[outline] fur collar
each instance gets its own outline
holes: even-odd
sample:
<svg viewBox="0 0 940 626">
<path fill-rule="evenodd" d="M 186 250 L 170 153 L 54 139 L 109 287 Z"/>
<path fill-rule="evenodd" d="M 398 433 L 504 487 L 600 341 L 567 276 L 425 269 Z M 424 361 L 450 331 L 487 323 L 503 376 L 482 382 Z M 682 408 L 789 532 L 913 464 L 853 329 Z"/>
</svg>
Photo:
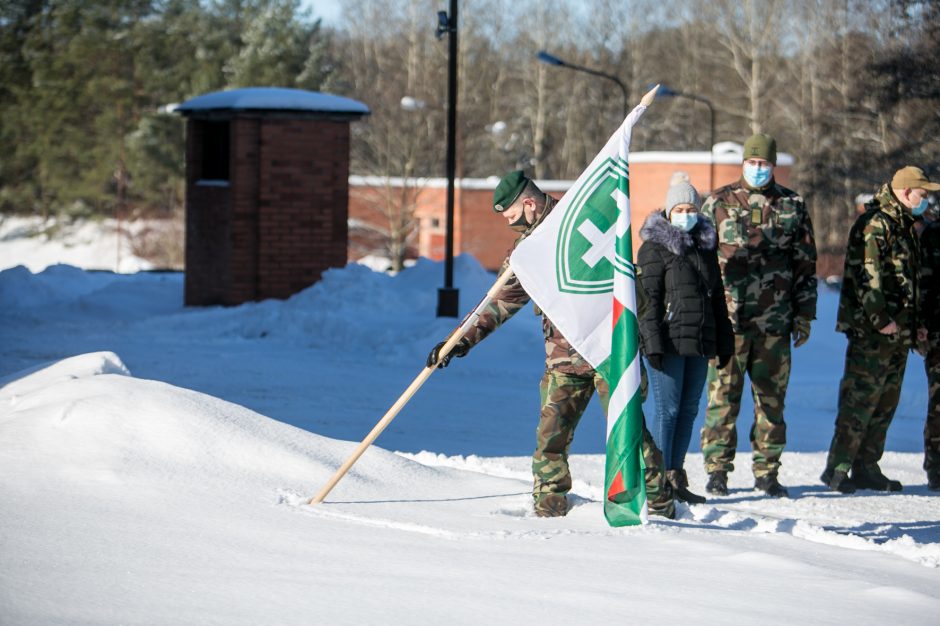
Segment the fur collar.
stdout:
<svg viewBox="0 0 940 626">
<path fill-rule="evenodd" d="M 649 215 L 640 231 L 640 235 L 643 240 L 661 245 L 671 252 L 676 255 L 685 255 L 694 247 L 704 250 L 713 250 L 716 246 L 717 238 L 715 230 L 708 219 L 700 215 L 697 223 L 690 232 L 685 232 L 672 225 L 660 211 Z"/>
</svg>

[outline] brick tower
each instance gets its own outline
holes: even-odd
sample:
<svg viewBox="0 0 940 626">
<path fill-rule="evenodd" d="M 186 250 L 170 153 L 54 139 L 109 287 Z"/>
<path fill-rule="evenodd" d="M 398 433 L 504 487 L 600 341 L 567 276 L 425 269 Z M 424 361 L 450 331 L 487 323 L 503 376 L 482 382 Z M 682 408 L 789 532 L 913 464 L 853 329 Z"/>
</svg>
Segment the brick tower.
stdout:
<svg viewBox="0 0 940 626">
<path fill-rule="evenodd" d="M 230 305 L 269 298 L 286 298 L 316 282 L 327 268 L 344 266 L 347 258 L 347 231 L 350 122 L 370 113 L 367 107 L 359 101 L 327 94 L 285 88 L 249 88 L 199 95 L 176 108 L 186 119 L 186 204 L 185 305 Z"/>
</svg>

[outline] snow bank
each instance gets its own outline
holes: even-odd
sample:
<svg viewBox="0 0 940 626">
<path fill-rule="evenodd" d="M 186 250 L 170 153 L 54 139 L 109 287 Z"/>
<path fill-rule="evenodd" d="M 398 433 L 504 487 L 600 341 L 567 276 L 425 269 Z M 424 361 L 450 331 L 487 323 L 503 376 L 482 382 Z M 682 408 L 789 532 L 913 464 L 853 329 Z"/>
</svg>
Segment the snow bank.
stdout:
<svg viewBox="0 0 940 626">
<path fill-rule="evenodd" d="M 114 270 L 125 273 L 131 273 L 152 268 L 150 263 L 132 254 L 130 240 L 133 233 L 127 231 L 128 224 L 119 224 L 115 219 L 66 221 L 54 219 L 43 220 L 36 217 L 0 216 L 0 270 L 22 265 L 34 272 L 39 272 L 52 265 L 65 264 L 90 269 Z M 132 229 L 138 226 L 130 225 Z"/>
</svg>

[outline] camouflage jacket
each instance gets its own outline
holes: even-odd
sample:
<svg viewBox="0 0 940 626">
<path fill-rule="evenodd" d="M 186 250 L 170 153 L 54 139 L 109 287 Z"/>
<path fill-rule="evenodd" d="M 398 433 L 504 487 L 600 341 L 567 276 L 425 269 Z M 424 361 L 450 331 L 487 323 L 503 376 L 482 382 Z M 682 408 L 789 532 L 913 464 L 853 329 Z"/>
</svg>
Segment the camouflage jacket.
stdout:
<svg viewBox="0 0 940 626">
<path fill-rule="evenodd" d="M 913 219 L 909 210 L 903 207 L 886 184 L 866 206 L 864 213 L 857 218 L 850 231 L 846 250 L 843 279 L 838 312 L 836 330 L 857 337 L 875 333 L 893 321 L 899 326 L 900 340 L 910 347 L 916 338 L 920 252 Z"/>
<path fill-rule="evenodd" d="M 919 285 L 921 289 L 921 309 L 922 313 L 919 317 L 923 325 L 933 334 L 940 333 L 940 221 L 936 221 L 927 225 L 921 235 L 920 240 L 922 262 Z"/>
<path fill-rule="evenodd" d="M 718 234 L 719 250 L 718 256 L 724 287 L 729 318 L 736 334 L 786 335 L 791 332 L 794 318 L 815 319 L 817 294 L 816 263 L 817 255 L 812 224 L 801 195 L 773 182 L 766 190 L 752 190 L 740 181 L 716 190 L 703 205 L 702 213 L 712 221 Z"/>
<path fill-rule="evenodd" d="M 465 334 L 463 338 L 469 343 L 469 347 L 476 345 L 530 302 L 530 297 L 522 287 L 517 277 L 513 276 L 488 304 L 475 323 Z M 590 375 L 594 371 L 592 367 L 567 341 L 547 317 L 543 314 L 542 322 L 546 353 L 546 368 L 569 374 Z M 541 217 L 514 242 L 513 249 L 532 232 L 537 228 L 554 207 L 557 202 L 551 197 L 546 195 L 546 205 Z M 509 268 L 509 260 L 508 255 L 500 270 L 500 275 Z M 541 312 L 536 308 L 536 314 Z"/>
</svg>

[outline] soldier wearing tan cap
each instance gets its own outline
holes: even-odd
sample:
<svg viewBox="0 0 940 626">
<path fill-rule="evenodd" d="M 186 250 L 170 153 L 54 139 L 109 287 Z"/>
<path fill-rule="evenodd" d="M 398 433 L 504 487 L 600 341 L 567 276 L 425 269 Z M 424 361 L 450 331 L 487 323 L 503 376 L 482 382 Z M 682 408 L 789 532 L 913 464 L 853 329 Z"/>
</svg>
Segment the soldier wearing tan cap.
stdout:
<svg viewBox="0 0 940 626">
<path fill-rule="evenodd" d="M 831 490 L 849 494 L 859 489 L 901 491 L 901 482 L 884 477 L 878 464 L 884 450 L 886 434 L 897 407 L 909 349 L 916 348 L 918 340 L 926 335 L 919 305 L 920 253 L 913 214 L 926 202 L 928 193 L 940 189 L 940 185 L 929 180 L 919 167 L 907 166 L 897 171 L 889 184 L 883 185 L 858 218 L 849 233 L 836 329 L 846 334 L 848 339 L 844 373 L 840 387 L 835 431 L 821 480 Z"/>
</svg>

